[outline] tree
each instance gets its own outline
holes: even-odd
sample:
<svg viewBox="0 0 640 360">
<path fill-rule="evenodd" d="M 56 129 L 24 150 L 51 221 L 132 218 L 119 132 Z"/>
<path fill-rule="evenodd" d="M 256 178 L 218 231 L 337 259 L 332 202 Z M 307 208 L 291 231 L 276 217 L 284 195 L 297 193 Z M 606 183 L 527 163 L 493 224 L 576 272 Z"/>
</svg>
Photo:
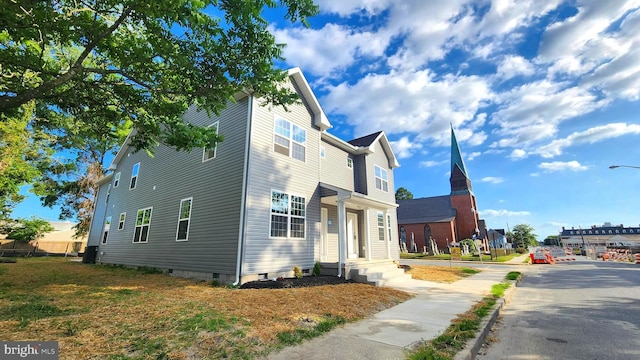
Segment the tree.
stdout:
<svg viewBox="0 0 640 360">
<path fill-rule="evenodd" d="M 31 125 L 35 108 L 34 101 L 23 105 L 11 116 L 0 113 L 0 221 L 9 221 L 14 206 L 25 197 L 20 192 L 20 187 L 36 180 L 41 174 L 39 169 L 45 165 L 52 151 L 50 147 L 49 139 L 44 133 L 34 130 Z"/>
<path fill-rule="evenodd" d="M 517 248 L 528 249 L 529 245 L 537 247 L 538 243 L 536 239 L 537 235 L 533 233 L 534 229 L 530 225 L 526 224 L 519 224 L 514 226 L 513 230 L 507 233 L 507 236 L 515 246 Z"/>
<path fill-rule="evenodd" d="M 220 112 L 238 91 L 254 92 L 271 104 L 287 106 L 297 100 L 295 94 L 280 85 L 287 75 L 274 67 L 274 62 L 281 59 L 282 44 L 276 44 L 261 11 L 269 8 L 286 8 L 285 18 L 293 22 L 300 20 L 305 26 L 307 17 L 315 15 L 318 9 L 311 0 L 159 0 L 155 1 L 60 0 L 56 1 L 8 1 L 0 9 L 0 68 L 3 76 L 0 85 L 0 113 L 14 116 L 23 105 L 35 100 L 39 110 L 74 116 L 97 105 L 110 108 L 133 122 L 134 132 L 130 142 L 133 148 L 151 151 L 160 142 L 183 151 L 213 145 L 218 139 L 214 130 L 193 126 L 182 121 L 182 115 L 191 105 L 215 113 Z M 40 116 L 37 120 L 40 126 L 56 129 L 61 118 Z"/>
<path fill-rule="evenodd" d="M 551 246 L 560 245 L 559 238 L 559 236 L 557 235 L 548 235 L 544 240 L 543 244 L 546 246 Z"/>
<path fill-rule="evenodd" d="M 396 201 L 397 200 L 406 200 L 413 199 L 413 194 L 407 189 L 403 187 L 399 187 L 401 188 L 398 188 L 395 194 Z"/>
<path fill-rule="evenodd" d="M 9 227 L 4 230 L 7 234 L 7 239 L 10 239 L 22 242 L 27 242 L 41 238 L 45 234 L 54 230 L 54 229 L 48 221 L 33 216 L 31 219 L 18 219 L 13 226 Z"/>
</svg>

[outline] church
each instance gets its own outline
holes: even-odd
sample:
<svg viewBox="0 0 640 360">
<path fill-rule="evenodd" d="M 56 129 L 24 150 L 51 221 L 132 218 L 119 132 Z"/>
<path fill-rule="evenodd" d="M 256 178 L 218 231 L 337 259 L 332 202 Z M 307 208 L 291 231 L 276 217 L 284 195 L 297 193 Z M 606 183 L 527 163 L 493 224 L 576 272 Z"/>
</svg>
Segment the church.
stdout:
<svg viewBox="0 0 640 360">
<path fill-rule="evenodd" d="M 472 189 L 472 183 L 465 166 L 453 127 L 451 127 L 451 174 L 450 179 L 451 193 L 447 195 L 396 201 L 399 206 L 397 210 L 399 233 L 401 247 L 406 244 L 406 249 L 411 252 L 422 252 L 425 248 L 428 252 L 432 251 L 430 240 L 431 238 L 441 252 L 450 244 L 459 242 L 465 239 L 486 239 L 486 226 L 484 220 L 480 220 L 475 196 Z"/>
</svg>

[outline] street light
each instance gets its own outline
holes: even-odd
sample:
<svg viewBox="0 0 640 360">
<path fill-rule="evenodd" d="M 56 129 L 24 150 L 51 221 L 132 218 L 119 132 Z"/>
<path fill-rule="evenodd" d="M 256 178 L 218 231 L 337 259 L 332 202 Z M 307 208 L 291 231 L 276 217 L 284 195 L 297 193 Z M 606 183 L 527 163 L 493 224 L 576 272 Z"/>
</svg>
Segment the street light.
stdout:
<svg viewBox="0 0 640 360">
<path fill-rule="evenodd" d="M 623 165 L 612 165 L 608 167 L 611 169 L 615 169 L 620 167 L 624 167 L 631 168 L 640 169 L 640 166 Z"/>
</svg>

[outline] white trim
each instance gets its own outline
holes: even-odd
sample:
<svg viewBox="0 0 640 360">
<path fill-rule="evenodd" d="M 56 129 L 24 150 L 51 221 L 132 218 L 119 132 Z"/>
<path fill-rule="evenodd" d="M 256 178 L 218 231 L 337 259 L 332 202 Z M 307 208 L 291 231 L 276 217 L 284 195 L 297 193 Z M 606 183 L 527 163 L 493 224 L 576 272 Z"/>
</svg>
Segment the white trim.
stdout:
<svg viewBox="0 0 640 360">
<path fill-rule="evenodd" d="M 388 176 L 388 170 L 374 164 L 374 176 L 375 185 L 376 189 L 380 190 L 384 192 L 388 192 L 389 185 Z M 380 176 L 379 178 L 376 174 L 376 170 L 380 168 Z M 377 179 L 380 179 L 380 188 L 378 188 Z M 387 188 L 385 191 L 385 183 Z M 387 179 L 382 178 L 384 173 L 384 177 Z"/>
<path fill-rule="evenodd" d="M 347 168 L 352 169 L 353 169 L 353 159 L 351 157 L 347 156 L 346 162 Z"/>
<path fill-rule="evenodd" d="M 383 212 L 381 211 L 377 211 L 376 214 L 376 230 L 377 228 L 376 236 L 379 242 L 380 241 L 385 241 L 386 239 L 386 234 L 385 217 Z M 380 237 L 380 231 L 382 228 L 382 240 Z M 382 227 L 380 224 L 380 220 L 382 217 Z"/>
<path fill-rule="evenodd" d="M 148 207 L 146 208 L 138 209 L 136 213 L 136 216 L 134 229 L 132 243 L 148 243 L 148 239 L 151 226 L 152 215 L 153 211 L 153 207 Z M 146 225 L 148 228 L 146 236 L 146 240 L 142 241 L 142 233 L 144 226 L 145 226 L 144 221 L 144 213 L 146 210 L 150 210 L 149 219 L 148 218 L 149 223 L 147 224 Z M 138 214 L 141 210 L 143 213 L 143 223 L 144 224 L 140 225 L 137 224 Z M 136 230 L 139 226 L 141 228 L 140 233 L 140 237 L 139 241 L 135 241 L 136 239 Z"/>
<path fill-rule="evenodd" d="M 328 257 L 328 218 L 329 220 L 328 213 L 328 209 L 324 207 L 321 207 L 321 228 L 320 251 L 320 261 L 327 261 Z"/>
<path fill-rule="evenodd" d="M 307 210 L 307 200 L 305 196 L 304 196 L 275 189 L 271 189 L 270 193 L 269 202 L 269 239 L 292 239 L 303 240 L 307 238 L 307 222 L 306 218 Z M 272 236 L 272 216 L 278 216 L 287 217 L 287 227 L 286 236 Z M 283 194 L 287 196 L 287 214 L 274 213 L 272 208 L 273 202 L 273 193 L 275 192 Z M 294 218 L 304 220 L 304 237 L 293 237 L 291 234 L 291 225 Z M 304 216 L 298 216 L 292 214 L 292 208 L 293 204 L 292 197 L 297 197 L 303 199 L 304 203 Z"/>
<path fill-rule="evenodd" d="M 121 212 L 119 216 L 118 229 L 119 231 L 124 230 L 124 228 L 126 224 L 126 212 Z M 123 216 L 124 214 L 124 218 L 123 220 Z M 122 223 L 122 227 L 120 226 Z"/>
<path fill-rule="evenodd" d="M 251 138 L 251 133 L 252 129 L 251 125 L 253 104 L 253 95 L 249 94 L 248 97 L 248 103 L 247 118 L 245 139 L 244 162 L 241 199 L 241 203 L 237 250 L 236 269 L 236 276 L 234 286 L 239 284 L 241 279 L 242 261 L 242 249 L 247 230 L 245 225 L 246 223 L 246 205 L 248 188 L 249 174 L 249 161 Z"/>
<path fill-rule="evenodd" d="M 282 155 L 285 155 L 275 150 L 275 147 L 278 146 L 284 148 L 284 146 L 276 142 L 276 136 L 288 141 L 288 157 L 306 163 L 307 155 L 306 157 L 307 143 L 307 131 L 304 127 L 300 126 L 280 115 L 274 113 L 273 128 L 272 147 L 272 151 Z M 284 135 L 276 133 L 277 123 L 278 120 L 282 120 L 288 124 L 288 132 L 289 134 L 286 138 Z M 304 148 L 304 160 L 294 157 L 294 144 Z M 304 143 L 299 142 L 294 139 L 294 128 L 298 128 L 304 132 Z"/>
<path fill-rule="evenodd" d="M 320 145 L 320 158 L 323 159 L 326 157 L 326 150 L 324 146 L 322 145 Z"/>
<path fill-rule="evenodd" d="M 188 197 L 190 198 L 185 198 L 180 200 L 179 207 L 176 234 L 175 240 L 178 242 L 183 242 L 188 241 L 190 226 L 191 223 L 190 220 L 193 204 L 193 197 Z M 180 222 L 186 220 L 187 222 L 186 237 L 183 239 L 178 239 L 179 232 L 180 226 Z M 182 212 L 182 203 L 188 201 L 189 201 L 189 210 L 188 217 L 186 218 L 181 218 Z"/>
<path fill-rule="evenodd" d="M 140 162 L 136 162 L 132 167 L 132 171 L 131 175 L 130 182 L 129 190 L 132 190 L 136 188 L 137 187 L 139 174 L 140 168 Z M 134 174 L 134 170 L 136 167 L 137 164 L 137 170 L 135 176 Z M 133 180 L 135 177 L 135 183 Z M 133 188 L 131 185 L 133 182 Z"/>
<path fill-rule="evenodd" d="M 216 144 L 213 148 L 213 156 L 208 158 L 204 158 L 206 157 L 208 148 L 203 148 L 202 162 L 206 162 L 216 158 L 217 156 L 217 144 L 218 146 L 217 142 Z M 219 121 L 217 121 L 207 126 L 207 128 L 209 128 L 215 126 L 216 128 L 216 136 L 219 132 Z"/>
<path fill-rule="evenodd" d="M 121 172 L 116 172 L 114 176 L 113 188 L 117 188 L 119 185 L 121 176 Z"/>
</svg>

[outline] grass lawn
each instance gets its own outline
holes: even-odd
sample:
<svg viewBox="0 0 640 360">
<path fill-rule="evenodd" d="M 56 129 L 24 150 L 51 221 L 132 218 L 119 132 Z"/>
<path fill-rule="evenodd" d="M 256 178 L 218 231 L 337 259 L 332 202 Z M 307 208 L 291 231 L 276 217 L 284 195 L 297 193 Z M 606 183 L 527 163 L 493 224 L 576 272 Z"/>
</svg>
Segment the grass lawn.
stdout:
<svg viewBox="0 0 640 360">
<path fill-rule="evenodd" d="M 400 256 L 401 259 L 413 259 L 436 260 L 450 260 L 450 254 L 444 254 L 432 256 L 427 254 L 417 253 L 401 253 Z M 499 256 L 497 260 L 494 259 L 492 260 L 490 255 L 486 254 L 482 254 L 482 260 L 488 262 L 505 262 L 523 254 L 514 253 L 507 255 L 503 256 Z M 469 255 L 467 256 L 462 256 L 461 259 L 465 261 L 481 261 L 477 255 Z"/>
<path fill-rule="evenodd" d="M 243 290 L 212 286 L 207 283 L 118 267 L 82 264 L 62 258 L 19 258 L 17 263 L 0 263 L 0 340 L 59 340 L 61 359 L 188 359 L 253 358 L 317 335 L 342 323 L 358 320 L 409 299 L 412 295 L 396 290 L 361 284 L 330 285 L 308 288 Z"/>
<path fill-rule="evenodd" d="M 462 267 L 436 266 L 420 266 L 412 265 L 405 273 L 411 274 L 413 279 L 439 282 L 450 283 L 480 272 L 480 270 L 470 268 Z"/>
</svg>

